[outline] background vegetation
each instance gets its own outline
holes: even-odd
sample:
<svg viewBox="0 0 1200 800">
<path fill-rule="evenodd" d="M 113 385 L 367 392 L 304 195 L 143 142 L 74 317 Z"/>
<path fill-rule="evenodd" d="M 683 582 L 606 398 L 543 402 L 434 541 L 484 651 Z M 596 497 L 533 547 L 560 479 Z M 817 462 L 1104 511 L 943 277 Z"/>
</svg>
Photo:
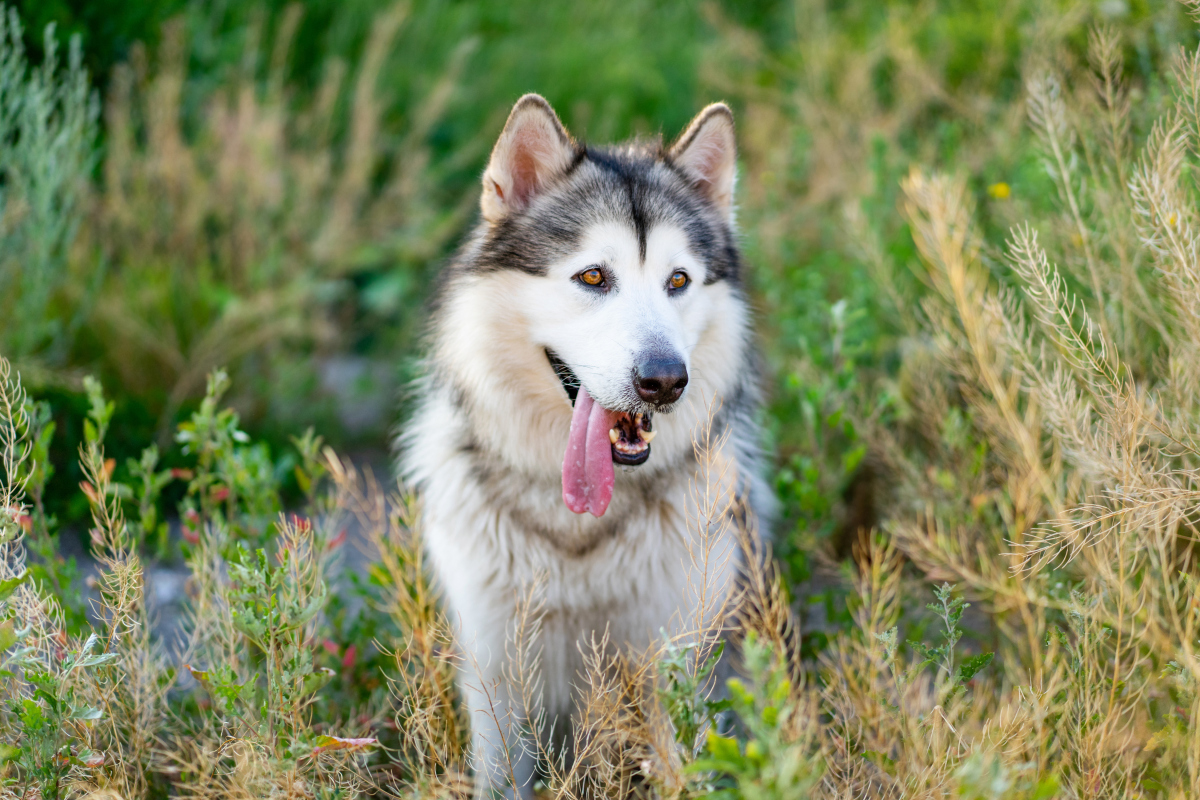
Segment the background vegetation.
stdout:
<svg viewBox="0 0 1200 800">
<path fill-rule="evenodd" d="M 739 120 L 739 211 L 771 383 L 767 418 L 785 515 L 773 547 L 779 563 L 752 582 L 737 638 L 746 672 L 723 705 L 707 698 L 708 636 L 593 667 L 583 770 L 550 772 L 546 792 L 744 797 L 1200 797 L 1196 555 L 1199 276 L 1196 251 L 1200 86 L 1194 6 L 1160 2 L 971 2 L 537 3 L 27 1 L 7 10 L 0 31 L 0 440 L 0 651 L 0 793 L 18 797 L 459 795 L 468 787 L 463 724 L 452 690 L 453 650 L 421 567 L 417 511 L 323 445 L 377 459 L 404 406 L 397 392 L 413 372 L 425 301 L 439 267 L 476 212 L 478 175 L 511 100 L 530 89 L 545 93 L 574 132 L 597 141 L 678 129 L 708 100 L 729 100 Z M 183 621 L 166 632 L 152 625 L 153 597 L 174 570 L 188 580 Z M 366 531 L 381 555 L 369 571 L 349 570 L 345 529 Z M 738 720 L 735 739 L 712 731 L 715 714 Z"/>
</svg>

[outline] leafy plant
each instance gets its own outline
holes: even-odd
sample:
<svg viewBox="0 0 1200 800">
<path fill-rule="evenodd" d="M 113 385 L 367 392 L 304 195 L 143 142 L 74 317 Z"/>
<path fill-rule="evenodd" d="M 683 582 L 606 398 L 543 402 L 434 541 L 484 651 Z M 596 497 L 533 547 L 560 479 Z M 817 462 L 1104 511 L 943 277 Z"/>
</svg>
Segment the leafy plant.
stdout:
<svg viewBox="0 0 1200 800">
<path fill-rule="evenodd" d="M 928 604 L 926 608 L 936 614 L 944 624 L 943 642 L 935 647 L 922 642 L 909 642 L 920 658 L 911 668 L 912 673 L 919 672 L 932 665 L 937 665 L 939 681 L 944 682 L 951 693 L 962 689 L 975 675 L 992 661 L 994 653 L 987 652 L 968 657 L 959 664 L 955 664 L 955 649 L 963 634 L 959 626 L 963 612 L 970 605 L 960 596 L 953 596 L 954 587 L 946 583 L 934 590 L 937 602 Z M 885 642 L 885 647 L 890 649 L 890 654 L 894 656 L 895 628 L 890 633 L 890 639 Z"/>
<path fill-rule="evenodd" d="M 94 633 L 77 646 L 55 623 L 59 614 L 53 601 L 37 596 L 21 543 L 25 529 L 33 526 L 26 512 L 24 486 L 43 475 L 29 459 L 40 450 L 36 412 L 8 361 L 0 357 L 0 458 L 4 469 L 0 486 L 0 677 L 2 681 L 0 728 L 6 735 L 0 745 L 0 786 L 19 786 L 21 796 L 34 787 L 43 796 L 55 799 L 66 795 L 64 781 L 74 768 L 95 768 L 104 762 L 104 756 L 87 747 L 86 727 L 103 716 L 103 710 L 89 703 L 81 684 L 81 673 L 91 672 L 117 658 Z"/>
<path fill-rule="evenodd" d="M 222 373 L 211 376 L 209 396 L 178 436 L 194 462 L 182 508 L 193 511 L 196 535 L 187 555 L 198 588 L 185 658 L 209 660 L 212 669 L 187 668 L 193 687 L 182 686 L 150 629 L 141 556 L 146 519 L 158 519 L 157 501 L 172 472 L 154 469 L 157 450 L 152 444 L 135 465 L 154 478 L 148 489 L 134 490 L 114 479 L 115 463 L 104 455 L 104 441 L 114 409 L 96 380 L 86 379 L 90 408 L 80 453 L 85 480 L 80 486 L 93 513 L 92 544 L 100 567 L 92 609 L 79 634 L 64 628 L 53 593 L 80 593 L 80 586 L 69 583 L 61 589 L 37 579 L 71 580 L 60 562 L 26 569 L 23 542 L 35 525 L 24 504 L 24 490 L 46 473 L 28 460 L 44 450 L 37 416 L 6 361 L 0 360 L 5 467 L 0 573 L 0 642 L 6 681 L 0 721 L 4 760 L 0 777 L 23 795 L 35 791 L 46 797 L 68 796 L 85 781 L 117 788 L 126 796 L 156 795 L 173 764 L 216 766 L 230 754 L 196 747 L 198 741 L 219 743 L 231 731 L 257 744 L 245 754 L 265 755 L 270 769 L 254 786 L 289 785 L 313 779 L 331 787 L 365 787 L 367 779 L 356 759 L 378 741 L 372 736 L 346 737 L 315 729 L 309 716 L 315 696 L 335 673 L 317 664 L 313 644 L 330 598 L 321 567 L 333 550 L 327 530 L 305 516 L 267 520 L 262 511 L 277 502 L 278 480 L 245 480 L 247 451 L 266 453 L 237 429 L 237 416 L 217 404 L 228 382 Z M 321 442 L 311 435 L 297 440 L 312 513 L 335 509 L 322 480 L 328 469 L 316 461 Z M 200 693 L 213 712 L 178 716 L 168 713 L 166 699 L 170 692 Z M 135 506 L 142 522 L 126 524 L 125 505 Z M 232 503 L 221 491 L 228 484 L 239 493 Z M 272 549 L 247 549 L 247 540 Z"/>
<path fill-rule="evenodd" d="M 689 769 L 699 772 L 712 772 L 718 776 L 709 796 L 726 800 L 745 798 L 751 800 L 802 797 L 817 786 L 823 772 L 821 760 L 813 750 L 813 720 L 807 718 L 805 705 L 799 699 L 787 673 L 786 663 L 771 648 L 752 634 L 744 641 L 742 650 L 749 683 L 734 678 L 728 681 L 729 705 L 744 730 L 745 743 L 709 728 L 703 752 Z"/>
<path fill-rule="evenodd" d="M 694 761 L 703 743 L 701 737 L 717 720 L 720 713 L 730 708 L 730 700 L 712 696 L 714 673 L 725 651 L 725 642 L 720 642 L 715 647 L 703 648 L 699 642 L 680 643 L 664 635 L 664 644 L 657 664 L 662 683 L 657 692 L 675 731 L 675 738 L 683 752 L 685 763 Z"/>
<path fill-rule="evenodd" d="M 4 665 L 20 671 L 20 677 L 32 688 L 32 694 L 13 704 L 9 709 L 19 722 L 17 734 L 20 745 L 9 747 L 7 755 L 21 776 L 13 781 L 21 787 L 18 797 L 35 786 L 43 797 L 56 799 L 66 796 L 65 779 L 74 767 L 95 768 L 104 763 L 104 755 L 82 746 L 81 728 L 103 716 L 102 710 L 85 704 L 73 684 L 74 671 L 92 669 L 111 662 L 117 657 L 115 653 L 93 652 L 103 645 L 95 633 L 85 641 L 78 651 L 65 653 L 53 667 L 49 667 L 37 656 L 36 646 L 25 643 L 31 632 L 23 629 L 15 633 L 9 647 L 15 646 Z M 5 669 L 0 676 L 13 680 L 19 675 L 11 669 Z"/>
</svg>

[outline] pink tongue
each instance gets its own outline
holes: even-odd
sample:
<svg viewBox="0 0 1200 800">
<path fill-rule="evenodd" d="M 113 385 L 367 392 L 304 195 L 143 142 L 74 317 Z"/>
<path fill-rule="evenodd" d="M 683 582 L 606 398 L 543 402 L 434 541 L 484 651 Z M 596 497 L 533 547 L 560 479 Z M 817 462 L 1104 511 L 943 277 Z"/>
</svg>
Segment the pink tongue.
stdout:
<svg viewBox="0 0 1200 800">
<path fill-rule="evenodd" d="M 568 444 L 563 464 L 563 499 L 569 509 L 578 514 L 588 512 L 597 518 L 604 514 L 611 500 L 614 483 L 614 473 L 609 431 L 615 423 L 618 413 L 605 409 L 594 401 L 585 389 L 580 387 L 574 408 Z"/>
</svg>

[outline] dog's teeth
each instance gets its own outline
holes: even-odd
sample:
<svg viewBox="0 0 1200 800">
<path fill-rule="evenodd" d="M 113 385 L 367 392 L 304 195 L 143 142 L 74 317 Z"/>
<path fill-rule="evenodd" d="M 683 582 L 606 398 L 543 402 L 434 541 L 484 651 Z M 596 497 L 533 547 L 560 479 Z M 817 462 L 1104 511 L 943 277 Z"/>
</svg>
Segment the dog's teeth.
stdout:
<svg viewBox="0 0 1200 800">
<path fill-rule="evenodd" d="M 640 433 L 641 439 L 649 444 L 656 435 L 657 431 L 653 431 L 641 430 Z"/>
<path fill-rule="evenodd" d="M 615 444 L 619 441 L 620 435 L 619 430 L 615 427 L 609 430 L 609 436 L 611 443 Z"/>
</svg>

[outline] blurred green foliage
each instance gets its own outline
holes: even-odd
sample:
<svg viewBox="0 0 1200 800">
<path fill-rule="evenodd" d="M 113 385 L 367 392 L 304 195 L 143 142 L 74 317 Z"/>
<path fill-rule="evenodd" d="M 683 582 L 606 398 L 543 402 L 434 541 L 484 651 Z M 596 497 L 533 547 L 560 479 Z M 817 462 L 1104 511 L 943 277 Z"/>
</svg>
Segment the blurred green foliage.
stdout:
<svg viewBox="0 0 1200 800">
<path fill-rule="evenodd" d="M 99 86 L 106 84 L 113 65 L 129 57 L 131 48 L 136 42 L 157 43 L 162 25 L 172 16 L 181 12 L 187 6 L 187 0 L 16 0 L 15 7 L 25 24 L 27 45 L 37 60 L 44 56 L 42 32 L 48 25 L 55 25 L 59 37 L 79 36 L 85 53 L 85 65 Z"/>
<path fill-rule="evenodd" d="M 703 103 L 724 98 L 736 108 L 742 151 L 741 218 L 772 383 L 769 423 L 782 468 L 777 480 L 789 530 L 779 544 L 793 578 L 804 577 L 809 539 L 839 537 L 866 451 L 847 403 L 883 419 L 893 411 L 893 379 L 924 288 L 912 271 L 880 266 L 915 262 L 911 235 L 896 209 L 898 181 L 915 162 L 966 174 L 980 201 L 979 221 L 989 238 L 1052 206 L 1056 195 L 1020 115 L 1024 70 L 1037 59 L 1084 60 L 1090 25 L 1117 25 L 1125 44 L 1127 77 L 1150 105 L 1162 93 L 1158 71 L 1175 46 L 1196 39 L 1182 9 L 1168 2 L 950 2 L 762 1 L 685 3 L 643 0 L 627 3 L 452 2 L 410 2 L 378 68 L 367 202 L 384 201 L 392 174 L 413 185 L 405 212 L 348 242 L 329 264 L 292 268 L 290 305 L 264 307 L 258 318 L 291 320 L 270 346 L 177 368 L 192 378 L 173 378 L 93 318 L 76 325 L 64 372 L 97 371 L 116 392 L 115 423 L 108 445 L 121 464 L 138 453 L 121 445 L 165 432 L 196 408 L 200 376 L 224 363 L 238 372 L 236 403 L 247 426 L 279 448 L 298 425 L 317 424 L 334 442 L 381 442 L 392 422 L 394 393 L 412 375 L 426 300 L 446 257 L 473 217 L 478 175 L 511 101 L 528 90 L 545 94 L 575 134 L 601 142 L 643 134 L 673 136 Z M 180 134 L 203 164 L 215 107 L 251 86 L 264 122 L 298 130 L 320 104 L 332 75 L 345 75 L 321 124 L 327 146 L 297 145 L 306 165 L 351 163 L 356 115 L 354 80 L 390 0 L 20 0 L 32 59 L 43 54 L 41 27 L 54 21 L 60 37 L 79 34 L 95 90 L 111 112 L 123 73 L 149 105 L 127 111 L 135 153 L 150 168 L 129 174 L 156 176 L 149 125 L 162 94 L 173 47 L 182 47 L 183 67 L 174 107 Z M 171 318 L 182 359 L 247 295 L 220 256 L 225 221 L 202 220 L 214 257 L 162 267 L 163 254 L 174 255 L 173 210 L 152 198 L 153 209 L 168 208 L 155 249 L 108 249 L 111 228 L 92 232 L 79 257 L 81 274 L 107 282 L 98 290 L 152 331 Z M 350 384 L 378 401 L 368 424 L 347 427 L 319 366 L 344 356 L 359 365 Z M 293 235 L 269 206 L 255 235 L 265 257 L 250 267 L 260 282 L 280 286 L 280 257 Z M 84 408 L 78 384 L 49 382 L 40 392 L 55 399 L 58 451 L 68 447 Z M 85 298 L 78 282 L 50 309 L 60 328 Z M 102 164 L 95 176 L 100 204 L 109 203 L 112 177 Z M 115 148 L 112 117 L 99 134 L 107 158 Z M 56 484 L 64 500 L 79 478 L 64 471 Z M 992 198 L 986 188 L 1003 182 L 1012 197 Z M 178 19 L 181 45 L 163 34 Z"/>
</svg>

